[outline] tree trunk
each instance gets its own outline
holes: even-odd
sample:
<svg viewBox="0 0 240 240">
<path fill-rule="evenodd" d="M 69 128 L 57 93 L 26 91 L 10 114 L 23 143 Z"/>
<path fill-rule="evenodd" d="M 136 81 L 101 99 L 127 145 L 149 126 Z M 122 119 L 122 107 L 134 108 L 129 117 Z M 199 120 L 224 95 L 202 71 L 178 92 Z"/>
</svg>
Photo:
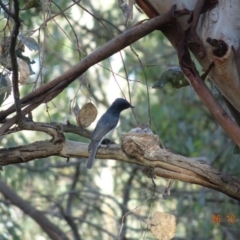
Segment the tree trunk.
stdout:
<svg viewBox="0 0 240 240">
<path fill-rule="evenodd" d="M 240 112 L 240 92 L 239 69 L 238 71 L 240 52 L 239 48 L 240 28 L 238 26 L 240 23 L 240 17 L 239 12 L 240 6 L 240 2 L 236 0 L 227 1 L 221 0 L 206 1 L 202 0 L 181 0 L 177 1 L 173 0 L 136 0 L 136 2 L 141 8 L 150 18 L 168 12 L 175 3 L 177 5 L 176 10 L 180 11 L 185 9 L 186 14 L 178 17 L 177 20 L 183 30 L 185 31 L 189 30 L 192 24 L 196 24 L 195 29 L 197 36 L 188 38 L 187 44 L 201 65 L 205 72 L 212 61 L 215 65 L 208 75 L 227 100 Z M 175 26 L 170 26 L 170 25 L 161 30 L 171 42 L 175 48 L 179 40 L 179 36 L 176 32 Z M 197 19 L 194 18 L 194 13 L 199 12 L 200 13 Z M 186 9 L 190 11 L 187 13 Z"/>
</svg>

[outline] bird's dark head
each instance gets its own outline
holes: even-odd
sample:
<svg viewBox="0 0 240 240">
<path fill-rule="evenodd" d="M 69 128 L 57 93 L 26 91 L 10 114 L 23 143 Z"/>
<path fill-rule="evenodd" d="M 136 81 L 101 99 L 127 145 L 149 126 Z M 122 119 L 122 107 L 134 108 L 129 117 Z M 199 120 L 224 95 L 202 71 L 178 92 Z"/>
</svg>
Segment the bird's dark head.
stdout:
<svg viewBox="0 0 240 240">
<path fill-rule="evenodd" d="M 134 106 L 133 106 L 126 100 L 122 98 L 117 98 L 112 104 L 110 108 L 118 110 L 120 112 L 126 109 L 130 108 L 134 108 Z"/>
</svg>

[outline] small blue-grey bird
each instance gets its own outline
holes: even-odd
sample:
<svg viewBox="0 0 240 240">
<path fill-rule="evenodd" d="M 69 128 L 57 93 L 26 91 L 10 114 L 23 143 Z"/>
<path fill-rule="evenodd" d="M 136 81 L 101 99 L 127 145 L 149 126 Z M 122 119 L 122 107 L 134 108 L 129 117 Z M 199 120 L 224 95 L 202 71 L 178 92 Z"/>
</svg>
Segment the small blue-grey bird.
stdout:
<svg viewBox="0 0 240 240">
<path fill-rule="evenodd" d="M 104 138 L 112 132 L 117 125 L 121 111 L 122 111 L 129 108 L 135 108 L 129 102 L 122 98 L 117 98 L 108 109 L 101 117 L 97 123 L 97 124 L 93 132 L 91 139 L 91 141 L 88 147 L 88 151 L 90 151 L 90 153 L 89 157 L 87 161 L 86 168 L 90 169 L 92 166 L 94 162 L 96 154 L 101 143 Z"/>
</svg>

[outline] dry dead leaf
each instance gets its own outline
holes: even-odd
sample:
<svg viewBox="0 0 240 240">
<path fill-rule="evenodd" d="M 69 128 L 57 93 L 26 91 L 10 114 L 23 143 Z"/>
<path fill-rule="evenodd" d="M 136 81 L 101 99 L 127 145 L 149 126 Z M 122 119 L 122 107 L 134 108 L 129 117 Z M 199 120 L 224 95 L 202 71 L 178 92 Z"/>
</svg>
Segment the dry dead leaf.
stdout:
<svg viewBox="0 0 240 240">
<path fill-rule="evenodd" d="M 30 74 L 30 70 L 28 64 L 23 60 L 19 58 L 17 58 L 18 65 L 19 77 L 19 83 L 22 84 L 26 84 L 29 78 Z"/>
<path fill-rule="evenodd" d="M 176 220 L 175 216 L 167 213 L 163 213 L 158 211 L 154 213 L 153 217 L 149 220 L 146 221 L 149 229 L 150 229 L 154 237 L 155 237 L 160 240 L 169 240 L 173 238 L 174 238 L 176 231 Z"/>
<path fill-rule="evenodd" d="M 98 111 L 97 110 L 95 106 L 91 103 L 88 103 L 86 104 L 81 108 L 79 116 L 79 120 L 82 127 L 85 128 L 91 125 L 92 122 L 96 119 Z"/>
<path fill-rule="evenodd" d="M 96 119 L 97 115 L 98 112 L 96 108 L 92 103 L 88 103 L 84 105 L 83 106 L 80 111 L 78 104 L 76 102 L 75 108 L 74 106 L 73 111 L 76 117 L 77 124 L 82 127 L 85 128 L 91 125 L 92 122 Z"/>
</svg>

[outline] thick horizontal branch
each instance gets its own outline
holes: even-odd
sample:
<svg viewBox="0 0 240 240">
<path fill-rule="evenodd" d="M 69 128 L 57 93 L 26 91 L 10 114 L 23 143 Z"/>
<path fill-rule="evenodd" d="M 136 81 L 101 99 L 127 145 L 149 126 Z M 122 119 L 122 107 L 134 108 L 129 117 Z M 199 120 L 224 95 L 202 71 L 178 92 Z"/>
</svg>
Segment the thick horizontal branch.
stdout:
<svg viewBox="0 0 240 240">
<path fill-rule="evenodd" d="M 154 169 L 154 173 L 158 176 L 165 177 L 182 181 L 196 184 L 219 191 L 235 199 L 240 200 L 240 179 L 229 174 L 224 173 L 205 164 L 179 155 L 177 155 L 159 147 L 159 140 L 158 136 L 151 134 L 141 134 L 131 133 L 123 136 L 122 140 L 123 142 L 122 146 L 115 144 L 111 145 L 108 147 L 104 146 L 99 149 L 97 156 L 100 159 L 112 159 L 137 164 L 146 167 Z M 76 157 L 87 158 L 89 154 L 88 149 L 88 144 L 70 141 L 55 144 L 50 141 L 43 141 L 41 142 L 37 142 L 24 146 L 0 150 L 0 165 L 2 166 L 26 162 L 39 158 L 43 158 L 54 155 L 61 156 L 67 158 Z"/>
</svg>

